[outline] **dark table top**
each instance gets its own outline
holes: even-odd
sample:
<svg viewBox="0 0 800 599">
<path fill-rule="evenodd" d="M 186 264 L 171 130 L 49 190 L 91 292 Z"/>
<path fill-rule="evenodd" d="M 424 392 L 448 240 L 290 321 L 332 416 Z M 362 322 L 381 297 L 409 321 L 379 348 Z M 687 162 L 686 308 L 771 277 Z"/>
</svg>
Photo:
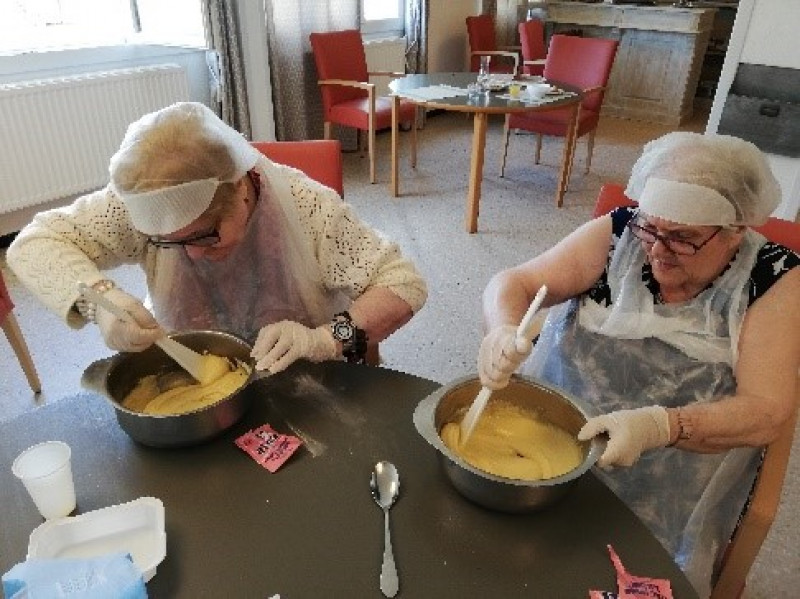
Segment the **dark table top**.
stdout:
<svg viewBox="0 0 800 599">
<path fill-rule="evenodd" d="M 152 598 L 267 597 L 278 592 L 285 599 L 304 597 L 381 597 L 378 583 L 383 547 L 383 516 L 370 495 L 368 483 L 373 464 L 385 458 L 397 465 L 401 479 L 401 496 L 391 511 L 392 538 L 400 579 L 400 597 L 586 597 L 589 589 L 616 590 L 615 574 L 605 546 L 612 544 L 631 573 L 671 579 L 675 599 L 697 597 L 686 579 L 657 541 L 625 505 L 592 474 L 583 477 L 560 502 L 534 514 L 512 515 L 489 511 L 462 498 L 443 475 L 435 450 L 417 434 L 411 419 L 416 403 L 439 386 L 433 382 L 386 369 L 337 363 L 295 365 L 286 372 L 258 382 L 260 399 L 240 423 L 218 438 L 200 446 L 178 449 L 153 449 L 135 443 L 119 428 L 111 405 L 93 392 L 67 398 L 0 425 L 0 573 L 25 559 L 29 533 L 42 521 L 23 486 L 9 471 L 14 457 L 23 449 L 41 440 L 60 439 L 71 445 L 79 513 L 150 495 L 162 499 L 166 516 L 167 554 L 147 588 Z M 271 474 L 233 444 L 237 435 L 266 422 L 281 432 L 298 432 L 307 442 L 278 472 Z"/>
<path fill-rule="evenodd" d="M 524 102 L 520 99 L 508 99 L 508 90 L 479 94 L 471 96 L 457 96 L 430 100 L 417 98 L 413 94 L 414 90 L 424 87 L 443 85 L 466 89 L 468 84 L 476 81 L 477 73 L 471 72 L 445 72 L 447 73 L 411 74 L 391 81 L 388 86 L 393 93 L 428 107 L 461 112 L 480 112 L 496 114 L 553 110 L 577 104 L 582 100 L 583 94 L 579 88 L 561 82 L 550 82 L 564 90 L 572 92 L 573 96 L 563 96 L 557 99 L 538 104 Z M 517 80 L 523 84 L 531 81 Z"/>
</svg>

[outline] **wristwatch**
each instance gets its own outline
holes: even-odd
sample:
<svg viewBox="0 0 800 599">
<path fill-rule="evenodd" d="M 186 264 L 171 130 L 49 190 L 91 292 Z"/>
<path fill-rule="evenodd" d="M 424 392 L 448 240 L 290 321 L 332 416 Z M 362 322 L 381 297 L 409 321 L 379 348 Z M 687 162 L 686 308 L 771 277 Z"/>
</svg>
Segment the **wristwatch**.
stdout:
<svg viewBox="0 0 800 599">
<path fill-rule="evenodd" d="M 367 336 L 365 331 L 357 327 L 353 321 L 349 313 L 345 311 L 334 315 L 331 325 L 331 331 L 334 338 L 342 344 L 343 349 L 342 353 L 348 362 L 355 363 L 365 363 L 365 358 L 367 347 Z"/>
</svg>

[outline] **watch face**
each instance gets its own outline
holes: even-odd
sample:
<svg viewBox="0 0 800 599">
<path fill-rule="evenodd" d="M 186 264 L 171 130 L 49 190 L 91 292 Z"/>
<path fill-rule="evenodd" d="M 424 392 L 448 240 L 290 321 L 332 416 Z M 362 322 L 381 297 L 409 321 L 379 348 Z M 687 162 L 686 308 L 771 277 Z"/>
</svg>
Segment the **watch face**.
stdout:
<svg viewBox="0 0 800 599">
<path fill-rule="evenodd" d="M 350 323 L 346 322 L 337 322 L 333 324 L 332 332 L 334 337 L 340 341 L 345 342 L 352 341 L 354 334 L 354 327 Z"/>
</svg>

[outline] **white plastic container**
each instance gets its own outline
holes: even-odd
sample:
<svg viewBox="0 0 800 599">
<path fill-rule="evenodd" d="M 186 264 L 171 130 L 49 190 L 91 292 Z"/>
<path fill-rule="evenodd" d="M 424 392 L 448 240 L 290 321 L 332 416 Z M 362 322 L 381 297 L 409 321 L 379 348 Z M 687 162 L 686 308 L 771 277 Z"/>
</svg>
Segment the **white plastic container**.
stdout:
<svg viewBox="0 0 800 599">
<path fill-rule="evenodd" d="M 130 553 L 134 564 L 142 571 L 144 582 L 148 581 L 155 575 L 157 567 L 166 556 L 166 541 L 164 508 L 161 500 L 153 497 L 143 497 L 130 502 L 111 506 L 79 515 L 46 522 L 34 529 L 30 536 L 27 557 L 52 558 L 66 557 L 75 558 L 89 558 L 120 551 Z"/>
</svg>

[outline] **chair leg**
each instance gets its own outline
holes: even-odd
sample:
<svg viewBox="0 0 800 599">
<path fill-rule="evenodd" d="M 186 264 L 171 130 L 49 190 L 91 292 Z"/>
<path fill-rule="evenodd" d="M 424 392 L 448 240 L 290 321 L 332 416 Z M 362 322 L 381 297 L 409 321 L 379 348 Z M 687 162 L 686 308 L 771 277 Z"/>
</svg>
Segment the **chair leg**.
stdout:
<svg viewBox="0 0 800 599">
<path fill-rule="evenodd" d="M 37 373 L 26 343 L 13 313 L 9 312 L 1 326 L 8 340 L 20 363 L 29 384 L 34 393 L 41 393 L 41 383 Z"/>
<path fill-rule="evenodd" d="M 541 151 L 542 145 L 542 134 L 538 133 L 537 134 L 535 157 L 534 161 L 537 166 L 540 162 Z"/>
<path fill-rule="evenodd" d="M 329 121 L 325 121 L 324 124 L 324 139 L 331 139 L 332 131 L 332 123 Z"/>
<path fill-rule="evenodd" d="M 411 153 L 410 160 L 411 168 L 416 168 L 417 164 L 417 151 L 418 133 L 419 109 L 417 106 L 414 111 L 414 119 L 412 123 L 412 128 Z"/>
<path fill-rule="evenodd" d="M 368 131 L 368 146 L 370 166 L 370 181 L 373 185 L 376 181 L 375 156 L 375 145 L 376 141 L 375 132 L 375 102 L 374 89 L 369 89 L 369 108 Z"/>
<path fill-rule="evenodd" d="M 508 113 L 505 117 L 504 125 L 503 138 L 503 144 L 501 156 L 501 162 L 499 175 L 501 178 L 504 177 L 504 172 L 506 163 L 508 147 L 509 143 L 510 132 L 509 125 L 509 116 Z"/>
<path fill-rule="evenodd" d="M 595 139 L 595 134 L 596 130 L 592 130 L 588 135 L 587 140 L 587 154 L 585 170 L 585 174 L 588 174 L 590 171 L 591 164 Z"/>
</svg>

